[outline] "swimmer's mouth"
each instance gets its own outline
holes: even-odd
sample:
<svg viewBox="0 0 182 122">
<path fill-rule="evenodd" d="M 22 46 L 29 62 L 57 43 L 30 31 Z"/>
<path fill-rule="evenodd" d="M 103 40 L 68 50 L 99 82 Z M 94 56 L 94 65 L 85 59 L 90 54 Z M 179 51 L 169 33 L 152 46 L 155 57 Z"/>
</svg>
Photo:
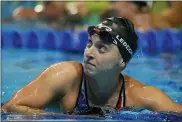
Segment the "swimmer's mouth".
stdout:
<svg viewBox="0 0 182 122">
<path fill-rule="evenodd" d="M 84 64 L 89 64 L 93 66 L 95 66 L 95 65 L 87 61 L 84 61 Z"/>
</svg>

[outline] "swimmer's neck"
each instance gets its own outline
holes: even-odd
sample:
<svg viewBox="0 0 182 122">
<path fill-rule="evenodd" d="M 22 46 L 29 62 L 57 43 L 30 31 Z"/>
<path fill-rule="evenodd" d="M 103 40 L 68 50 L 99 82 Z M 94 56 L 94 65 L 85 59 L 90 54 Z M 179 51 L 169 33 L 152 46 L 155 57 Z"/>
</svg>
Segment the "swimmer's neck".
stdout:
<svg viewBox="0 0 182 122">
<path fill-rule="evenodd" d="M 88 98 L 88 100 L 92 103 L 96 105 L 105 105 L 107 102 L 111 97 L 117 90 L 118 86 L 122 86 L 119 84 L 121 84 L 120 77 L 120 73 L 119 73 L 116 75 L 117 74 L 113 75 L 106 76 L 100 77 L 102 76 L 98 77 L 94 78 L 95 77 L 87 76 L 86 74 L 86 83 Z"/>
</svg>

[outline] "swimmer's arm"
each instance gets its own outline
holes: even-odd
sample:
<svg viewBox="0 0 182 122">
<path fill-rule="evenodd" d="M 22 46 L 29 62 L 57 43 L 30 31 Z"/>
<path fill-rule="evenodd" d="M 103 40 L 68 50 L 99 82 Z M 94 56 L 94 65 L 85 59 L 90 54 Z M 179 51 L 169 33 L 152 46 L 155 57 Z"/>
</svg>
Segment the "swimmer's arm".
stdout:
<svg viewBox="0 0 182 122">
<path fill-rule="evenodd" d="M 169 98 L 165 93 L 158 89 L 154 87 L 148 86 L 144 87 L 143 87 L 141 91 L 139 96 L 138 97 L 143 105 L 143 107 L 153 111 L 165 111 L 178 112 L 182 112 L 182 105 L 176 103 Z"/>
<path fill-rule="evenodd" d="M 27 85 L 22 88 L 14 94 L 12 98 L 4 105 L 2 107 L 2 111 L 9 112 L 21 113 L 28 114 L 48 114 L 42 110 L 40 109 L 49 103 L 58 95 L 58 96 L 63 97 L 65 94 L 68 88 L 70 88 L 72 84 L 72 80 L 74 80 L 75 75 L 77 75 L 74 71 L 73 66 L 70 66 L 70 63 L 61 63 L 52 66 L 48 68 L 43 72 L 34 80 Z M 70 72 L 70 71 L 72 71 L 71 75 Z M 70 75 L 69 76 L 69 77 L 66 76 Z"/>
<path fill-rule="evenodd" d="M 10 112 L 22 114 L 42 114 L 46 113 L 40 108 L 42 107 L 48 103 L 52 98 L 53 100 L 53 92 L 49 89 L 44 88 L 48 85 L 48 78 L 45 76 L 49 76 L 48 75 L 50 71 L 50 68 L 49 68 L 44 71 L 39 77 L 32 81 L 30 83 L 23 87 L 15 93 L 12 97 L 6 104 L 2 106 L 2 111 L 5 112 Z M 43 100 L 43 96 L 45 96 L 44 98 Z M 44 83 L 44 84 L 41 83 L 45 82 Z"/>
</svg>

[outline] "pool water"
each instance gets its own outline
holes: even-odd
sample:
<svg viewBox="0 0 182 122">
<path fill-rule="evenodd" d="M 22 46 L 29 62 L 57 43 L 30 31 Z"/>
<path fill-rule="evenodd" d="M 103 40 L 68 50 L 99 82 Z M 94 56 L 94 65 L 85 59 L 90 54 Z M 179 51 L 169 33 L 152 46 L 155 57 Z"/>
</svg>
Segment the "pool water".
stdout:
<svg viewBox="0 0 182 122">
<path fill-rule="evenodd" d="M 47 50 L 38 50 L 7 48 L 3 48 L 2 51 L 2 103 L 5 103 L 13 94 L 13 93 L 32 80 L 40 73 L 46 68 L 52 64 L 63 61 L 69 61 L 73 60 L 82 63 L 83 54 L 79 53 L 64 52 Z M 145 54 L 140 54 L 135 56 L 128 65 L 128 67 L 122 72 L 129 75 L 130 75 L 144 84 L 154 86 L 160 89 L 164 92 L 173 100 L 178 103 L 182 104 L 182 53 L 180 52 L 175 54 L 160 54 L 153 56 Z M 117 113 L 108 114 L 104 119 L 111 120 L 120 120 L 127 121 L 132 120 L 149 121 L 182 121 L 182 114 L 176 113 L 164 113 L 154 112 L 144 109 L 127 108 L 122 111 Z M 42 116 L 38 115 L 34 116 L 30 116 L 9 114 L 2 114 L 2 120 L 30 120 L 34 119 L 35 120 L 63 120 L 67 119 L 76 120 L 101 120 L 104 118 L 92 117 L 68 116 L 56 115 Z M 45 110 L 54 111 L 46 107 Z"/>
</svg>

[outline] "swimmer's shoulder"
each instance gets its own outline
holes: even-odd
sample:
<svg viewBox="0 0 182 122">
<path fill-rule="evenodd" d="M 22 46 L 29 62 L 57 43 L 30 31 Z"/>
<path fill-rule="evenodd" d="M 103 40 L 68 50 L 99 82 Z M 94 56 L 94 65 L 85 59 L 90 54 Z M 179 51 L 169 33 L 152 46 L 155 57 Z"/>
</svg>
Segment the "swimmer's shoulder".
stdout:
<svg viewBox="0 0 182 122">
<path fill-rule="evenodd" d="M 82 75 L 82 64 L 78 62 L 74 61 L 64 61 L 66 62 L 61 62 L 53 64 L 49 67 L 51 70 L 52 71 L 55 73 L 59 73 L 59 71 L 61 75 L 61 72 L 70 75 L 66 77 L 69 77 L 74 76 L 75 78 L 77 77 L 81 77 Z"/>
<path fill-rule="evenodd" d="M 124 74 L 123 77 L 124 75 L 125 85 L 126 101 L 126 106 L 131 106 L 142 107 L 141 101 L 140 98 L 142 97 L 140 97 L 142 90 L 145 85 L 141 83 L 141 82 L 130 76 Z"/>
<path fill-rule="evenodd" d="M 128 75 L 124 74 L 122 74 L 124 78 L 126 85 L 133 86 L 133 87 L 142 88 L 144 85 L 145 87 L 145 85 L 136 79 Z"/>
<path fill-rule="evenodd" d="M 143 84 L 141 81 L 139 81 L 136 79 L 132 77 L 127 75 L 123 75 L 125 80 L 126 85 L 128 85 L 128 87 L 132 88 L 134 91 L 135 94 L 136 92 L 144 89 L 157 89 L 155 87 Z"/>
<path fill-rule="evenodd" d="M 132 102 L 134 106 L 143 107 L 149 103 L 146 99 L 150 99 L 151 98 L 149 97 L 154 95 L 152 94 L 159 93 L 157 89 L 158 88 L 154 88 L 156 87 L 146 85 L 135 79 L 130 76 L 126 75 L 124 75 L 124 76 L 126 83 L 126 90 L 128 94 L 128 96 L 126 96 L 133 100 L 135 102 Z"/>
<path fill-rule="evenodd" d="M 50 66 L 49 66 L 48 70 L 49 68 L 49 72 L 54 79 L 56 79 L 57 82 L 66 82 L 68 83 L 69 81 L 69 85 L 71 83 L 72 85 L 72 83 L 74 84 L 80 82 L 82 79 L 82 64 L 78 62 L 74 61 L 64 61 L 66 62 L 61 62 L 53 64 Z"/>
<path fill-rule="evenodd" d="M 125 80 L 125 89 L 127 92 L 132 98 L 137 97 L 138 94 L 141 94 L 142 89 L 146 86 L 139 81 L 132 77 L 127 75 L 123 75 Z"/>
<path fill-rule="evenodd" d="M 60 90 L 64 91 L 64 93 L 71 90 L 71 91 L 78 88 L 77 87 L 82 79 L 82 67 L 81 63 L 74 61 L 64 61 L 66 62 L 61 62 L 50 65 L 41 75 L 44 75 L 42 76 L 41 77 L 41 81 L 45 84 L 49 84 L 51 88 L 55 89 L 57 89 L 53 91 L 60 91 Z M 49 82 L 44 82 L 47 81 Z M 38 79 L 40 79 L 39 77 Z"/>
</svg>

